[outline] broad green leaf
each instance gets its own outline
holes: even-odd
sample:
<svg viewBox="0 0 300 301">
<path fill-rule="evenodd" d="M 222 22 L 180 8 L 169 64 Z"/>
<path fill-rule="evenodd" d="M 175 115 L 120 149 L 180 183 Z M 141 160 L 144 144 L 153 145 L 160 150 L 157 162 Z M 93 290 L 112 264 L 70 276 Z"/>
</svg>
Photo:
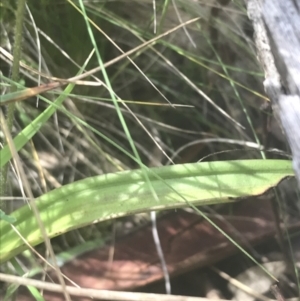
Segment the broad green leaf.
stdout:
<svg viewBox="0 0 300 301">
<path fill-rule="evenodd" d="M 36 199 L 36 203 L 49 237 L 53 237 L 82 226 L 130 214 L 155 210 L 175 208 L 193 205 L 219 204 L 233 201 L 238 197 L 260 195 L 270 188 L 276 185 L 285 177 L 294 175 L 291 162 L 284 160 L 241 160 L 237 161 L 205 162 L 199 163 L 178 165 L 148 169 L 148 175 L 152 186 L 159 198 L 159 202 L 155 201 L 150 187 L 144 180 L 143 171 L 139 170 L 120 172 L 102 175 L 81 180 L 54 190 Z M 25 206 L 11 214 L 16 220 L 14 225 L 21 234 L 33 247 L 42 241 L 42 237 L 33 213 L 28 206 Z M 0 263 L 10 259 L 27 248 L 27 247 L 8 222 L 0 221 L 1 234 Z"/>
</svg>

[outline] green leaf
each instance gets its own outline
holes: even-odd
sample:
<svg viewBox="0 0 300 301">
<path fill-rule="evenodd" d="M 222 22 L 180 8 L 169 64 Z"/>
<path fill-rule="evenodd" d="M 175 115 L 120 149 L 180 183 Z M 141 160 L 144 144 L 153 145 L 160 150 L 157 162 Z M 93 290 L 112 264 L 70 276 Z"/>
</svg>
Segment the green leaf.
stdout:
<svg viewBox="0 0 300 301">
<path fill-rule="evenodd" d="M 69 84 L 61 95 L 57 98 L 53 104 L 52 104 L 33 121 L 14 138 L 14 142 L 17 152 L 33 137 L 46 122 L 55 112 L 57 109 L 63 102 L 68 95 L 72 90 L 75 84 Z M 4 166 L 11 158 L 11 153 L 7 144 L 0 150 L 0 168 Z"/>
<path fill-rule="evenodd" d="M 2 95 L 1 94 L 0 101 L 0 106 L 6 105 L 10 103 L 25 100 L 29 98 L 58 87 L 62 85 L 62 84 L 58 82 L 54 82 L 52 83 L 46 84 L 31 88 L 22 89 L 21 91 L 18 91 Z"/>
<path fill-rule="evenodd" d="M 13 217 L 5 214 L 5 212 L 0 209 L 0 220 L 3 220 L 11 224 L 16 222 L 16 219 Z"/>
<path fill-rule="evenodd" d="M 39 130 L 56 111 L 59 107 L 60 108 L 63 102 L 68 96 L 72 91 L 75 85 L 76 84 L 69 84 L 65 89 L 49 107 L 43 112 L 32 122 L 24 129 L 14 138 L 14 144 L 17 151 L 19 151 Z M 5 145 L 0 152 L 0 168 L 2 168 L 12 157 L 10 150 L 8 145 Z M 89 60 L 87 60 L 83 66 L 79 70 L 78 74 L 81 74 L 85 68 Z M 53 83 L 47 86 L 51 89 L 55 86 L 59 86 L 59 83 Z M 28 93 L 31 88 L 21 91 L 15 93 Z M 45 91 L 42 85 L 40 92 Z M 11 100 L 11 96 L 7 96 L 8 99 Z M 39 87 L 36 88 L 39 89 Z"/>
<path fill-rule="evenodd" d="M 12 296 L 17 289 L 18 289 L 20 285 L 19 284 L 11 283 L 6 290 L 6 293 L 3 301 L 13 300 Z M 35 300 L 41 301 L 45 301 L 45 300 L 37 288 L 31 286 L 27 286 L 27 288 L 31 293 Z M 14 268 L 15 270 L 21 277 L 25 277 L 26 273 L 24 272 L 22 267 L 17 260 L 13 258 L 10 262 Z"/>
<path fill-rule="evenodd" d="M 148 183 L 144 179 L 143 170 L 137 170 L 121 172 L 102 175 L 81 180 L 54 190 L 36 199 L 36 204 L 49 237 L 53 237 L 74 229 L 90 224 L 122 216 L 141 212 L 182 207 L 193 205 L 200 205 L 217 204 L 231 202 L 240 197 L 260 195 L 280 182 L 283 178 L 294 175 L 291 162 L 284 160 L 242 160 L 238 161 L 207 162 L 169 166 L 157 168 L 152 168 L 147 171 L 152 186 L 159 198 L 159 202 L 155 201 Z M 30 245 L 34 246 L 42 242 L 42 237 L 33 213 L 28 206 L 24 206 L 11 215 L 17 220 L 14 225 Z M 0 263 L 10 259 L 27 248 L 22 240 L 8 223 L 0 220 L 0 228 L 2 232 L 0 254 Z"/>
</svg>

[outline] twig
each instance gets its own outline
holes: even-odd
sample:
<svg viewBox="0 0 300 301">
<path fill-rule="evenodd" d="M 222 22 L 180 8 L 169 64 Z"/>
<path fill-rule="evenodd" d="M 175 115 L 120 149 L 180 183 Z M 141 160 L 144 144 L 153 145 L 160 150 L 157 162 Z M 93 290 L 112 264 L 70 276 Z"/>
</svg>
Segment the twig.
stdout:
<svg viewBox="0 0 300 301">
<path fill-rule="evenodd" d="M 68 286 L 66 286 L 66 290 L 70 295 L 77 296 L 86 296 L 92 298 L 96 298 L 100 300 L 125 301 L 141 301 L 139 300 L 148 301 L 210 301 L 206 298 L 181 296 L 146 293 L 130 292 L 118 291 L 100 290 L 84 288 L 79 288 Z M 12 283 L 20 285 L 28 285 L 33 286 L 39 289 L 43 289 L 47 291 L 58 292 L 62 292 L 62 288 L 61 285 L 30 279 L 28 279 L 21 277 L 0 273 L 0 280 L 8 283 Z M 221 299 L 218 301 L 229 301 L 227 300 Z"/>
</svg>

